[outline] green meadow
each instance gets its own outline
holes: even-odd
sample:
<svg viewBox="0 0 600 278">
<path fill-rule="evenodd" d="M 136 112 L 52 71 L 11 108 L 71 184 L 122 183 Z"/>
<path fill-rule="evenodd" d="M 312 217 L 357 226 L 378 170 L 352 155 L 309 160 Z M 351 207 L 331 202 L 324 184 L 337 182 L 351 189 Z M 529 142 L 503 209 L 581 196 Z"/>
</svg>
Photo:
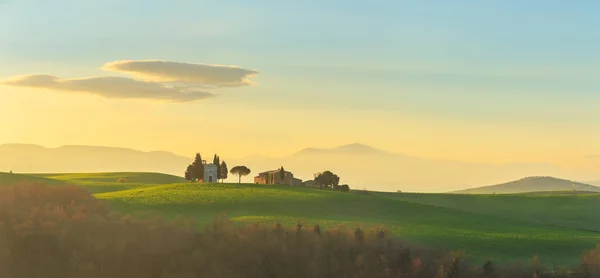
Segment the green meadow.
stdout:
<svg viewBox="0 0 600 278">
<path fill-rule="evenodd" d="M 87 174 L 38 174 L 32 175 L 0 174 L 0 183 L 22 182 L 27 180 L 52 184 L 74 184 L 86 188 L 98 198 L 108 201 L 115 210 L 133 215 L 154 212 L 168 217 L 187 216 L 204 225 L 222 214 L 239 223 L 267 222 L 272 223 L 278 222 L 292 226 L 300 222 L 308 225 L 317 223 L 327 227 L 341 225 L 351 228 L 358 227 L 384 227 L 404 240 L 423 246 L 446 250 L 460 250 L 473 260 L 480 262 L 488 258 L 500 262 L 528 261 L 536 254 L 546 266 L 576 264 L 584 250 L 593 248 L 600 240 L 597 216 L 592 213 L 597 211 L 600 195 L 554 195 L 550 194 L 496 195 L 472 195 L 381 193 L 373 192 L 369 194 L 339 192 L 298 187 L 248 184 L 191 184 L 179 177 L 153 173 L 91 173 Z M 116 182 L 122 177 L 125 182 Z"/>
<path fill-rule="evenodd" d="M 596 193 L 583 192 L 578 194 L 573 192 L 541 192 L 539 193 L 511 194 L 502 195 L 430 194 L 406 193 L 374 193 L 380 197 L 427 205 L 443 207 L 462 211 L 524 220 L 532 222 L 596 231 L 600 231 L 600 194 Z"/>
</svg>

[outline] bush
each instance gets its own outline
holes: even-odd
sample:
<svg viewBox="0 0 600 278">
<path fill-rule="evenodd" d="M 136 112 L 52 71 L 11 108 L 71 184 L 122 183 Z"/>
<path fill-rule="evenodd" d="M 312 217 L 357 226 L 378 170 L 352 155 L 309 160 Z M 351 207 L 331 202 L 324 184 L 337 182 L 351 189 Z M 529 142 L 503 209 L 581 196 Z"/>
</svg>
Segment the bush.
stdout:
<svg viewBox="0 0 600 278">
<path fill-rule="evenodd" d="M 119 183 L 124 183 L 128 181 L 124 178 L 118 178 L 117 181 Z"/>
</svg>

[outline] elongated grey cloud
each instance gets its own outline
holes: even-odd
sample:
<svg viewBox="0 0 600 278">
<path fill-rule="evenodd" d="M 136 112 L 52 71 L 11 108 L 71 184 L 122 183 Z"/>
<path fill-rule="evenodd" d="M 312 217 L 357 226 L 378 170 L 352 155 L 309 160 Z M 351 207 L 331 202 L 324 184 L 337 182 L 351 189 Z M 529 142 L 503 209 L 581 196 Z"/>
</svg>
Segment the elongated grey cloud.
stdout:
<svg viewBox="0 0 600 278">
<path fill-rule="evenodd" d="M 213 65 L 186 63 L 157 60 L 122 60 L 107 63 L 100 69 L 108 71 L 129 74 L 137 78 L 150 82 L 154 82 L 191 85 L 201 87 L 233 87 L 249 85 L 253 84 L 250 79 L 259 71 L 245 69 L 235 66 Z"/>
<path fill-rule="evenodd" d="M 203 99 L 214 96 L 213 94 L 192 89 L 167 86 L 163 84 L 140 81 L 128 78 L 118 77 L 95 77 L 71 79 L 61 78 L 49 75 L 23 75 L 16 76 L 0 82 L 0 85 L 46 89 L 56 91 L 75 93 L 87 93 L 102 96 L 108 98 L 131 99 L 150 99 L 177 102 L 183 102 Z"/>
</svg>

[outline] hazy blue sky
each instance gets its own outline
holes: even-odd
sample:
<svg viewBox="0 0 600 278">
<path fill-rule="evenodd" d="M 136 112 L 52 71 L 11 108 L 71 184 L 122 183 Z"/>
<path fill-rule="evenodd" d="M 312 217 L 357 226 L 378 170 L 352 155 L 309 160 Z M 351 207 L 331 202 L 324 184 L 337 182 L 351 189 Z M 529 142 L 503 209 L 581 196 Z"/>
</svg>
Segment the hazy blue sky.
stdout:
<svg viewBox="0 0 600 278">
<path fill-rule="evenodd" d="M 600 154 L 600 79 L 600 16 L 600 1 L 419 1 L 111 1 L 10 1 L 0 1 L 0 79 L 23 74 L 46 74 L 66 78 L 78 78 L 108 75 L 97 68 L 110 61 L 154 59 L 189 63 L 235 65 L 260 72 L 251 79 L 258 85 L 240 88 L 219 89 L 217 98 L 192 103 L 151 105 L 141 101 L 108 101 L 101 108 L 96 97 L 78 99 L 78 103 L 95 102 L 93 108 L 78 110 L 81 116 L 73 120 L 94 122 L 101 112 L 128 108 L 155 118 L 199 119 L 210 112 L 228 115 L 210 122 L 222 134 L 208 139 L 200 133 L 191 133 L 189 142 L 169 147 L 167 137 L 155 144 L 145 143 L 139 148 L 152 149 L 160 148 L 188 153 L 199 140 L 212 145 L 242 133 L 248 136 L 235 153 L 242 155 L 253 152 L 247 149 L 267 145 L 280 153 L 310 146 L 327 146 L 359 141 L 400 152 L 459 159 L 502 160 L 524 160 L 553 152 L 563 154 Z M 91 131 L 52 139 L 35 138 L 33 133 L 25 130 L 20 133 L 0 133 L 0 143 L 16 140 L 43 144 L 82 143 L 136 145 L 121 138 L 93 139 Z M 27 99 L 38 95 L 13 87 L 2 87 L 0 107 L 5 111 L 26 100 L 41 113 L 53 114 L 54 109 L 75 109 L 59 95 L 61 105 Z M 156 128 L 178 133 L 186 133 L 186 125 L 176 126 L 165 121 L 164 125 L 143 127 L 136 133 L 147 134 Z M 292 126 L 279 131 L 269 129 L 256 135 L 276 115 L 277 121 Z M 11 122 L 34 127 L 35 119 L 30 117 Z M 302 134 L 282 142 L 281 134 Z M 59 130 L 64 118 L 56 118 L 54 129 Z M 131 112 L 122 112 L 122 118 L 133 117 Z M 246 123 L 234 124 L 241 117 Z M 132 129 L 124 124 L 119 130 Z M 313 131 L 320 136 L 307 136 Z"/>
</svg>

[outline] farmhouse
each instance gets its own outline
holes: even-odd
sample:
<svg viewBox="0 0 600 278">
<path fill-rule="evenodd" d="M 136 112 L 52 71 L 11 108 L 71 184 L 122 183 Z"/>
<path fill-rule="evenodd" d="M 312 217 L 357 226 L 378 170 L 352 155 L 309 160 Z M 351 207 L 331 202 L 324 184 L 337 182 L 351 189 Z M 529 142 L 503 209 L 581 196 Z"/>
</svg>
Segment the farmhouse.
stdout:
<svg viewBox="0 0 600 278">
<path fill-rule="evenodd" d="M 280 170 L 274 170 L 263 172 L 258 174 L 258 176 L 254 177 L 254 182 L 257 184 L 282 184 L 298 186 L 298 185 L 302 185 L 302 180 L 295 178 L 291 172 L 285 171 L 283 182 L 281 179 Z"/>
<path fill-rule="evenodd" d="M 211 163 L 207 164 L 205 160 L 202 161 L 204 168 L 204 182 L 210 182 L 208 183 L 218 182 L 217 176 L 218 170 L 218 166 L 214 164 Z"/>
</svg>

